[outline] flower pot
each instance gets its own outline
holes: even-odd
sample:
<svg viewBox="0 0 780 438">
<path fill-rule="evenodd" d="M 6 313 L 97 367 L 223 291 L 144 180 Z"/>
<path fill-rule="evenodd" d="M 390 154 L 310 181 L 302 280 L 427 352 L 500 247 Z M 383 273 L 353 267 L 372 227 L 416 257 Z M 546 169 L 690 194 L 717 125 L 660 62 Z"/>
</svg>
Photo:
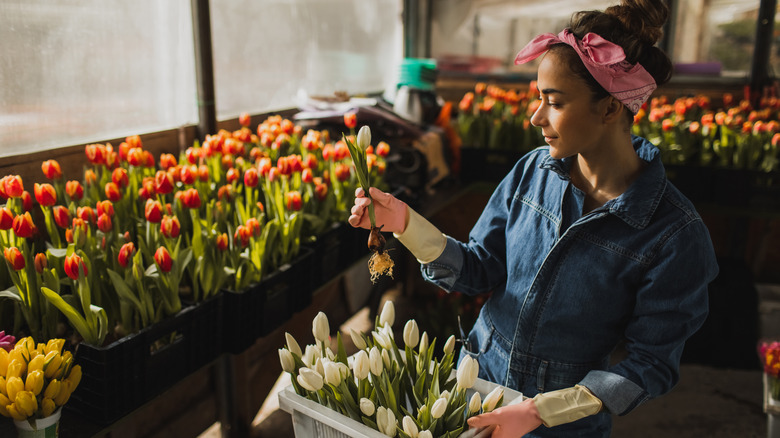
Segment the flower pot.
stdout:
<svg viewBox="0 0 780 438">
<path fill-rule="evenodd" d="M 59 436 L 59 422 L 61 414 L 61 407 L 52 413 L 49 417 L 35 420 L 35 428 L 27 421 L 14 421 L 18 434 L 19 438 L 53 438 Z"/>
</svg>

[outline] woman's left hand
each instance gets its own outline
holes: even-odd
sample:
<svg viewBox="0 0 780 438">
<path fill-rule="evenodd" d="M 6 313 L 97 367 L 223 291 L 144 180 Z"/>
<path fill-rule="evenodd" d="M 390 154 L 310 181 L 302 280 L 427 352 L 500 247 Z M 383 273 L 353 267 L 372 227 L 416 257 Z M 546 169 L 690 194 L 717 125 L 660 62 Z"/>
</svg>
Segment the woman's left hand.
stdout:
<svg viewBox="0 0 780 438">
<path fill-rule="evenodd" d="M 468 423 L 470 427 L 488 427 L 494 424 L 496 427 L 491 436 L 494 438 L 518 438 L 534 430 L 543 424 L 538 411 L 532 399 L 528 399 L 518 404 L 505 406 L 497 409 L 489 413 L 479 415 L 468 419 Z"/>
</svg>

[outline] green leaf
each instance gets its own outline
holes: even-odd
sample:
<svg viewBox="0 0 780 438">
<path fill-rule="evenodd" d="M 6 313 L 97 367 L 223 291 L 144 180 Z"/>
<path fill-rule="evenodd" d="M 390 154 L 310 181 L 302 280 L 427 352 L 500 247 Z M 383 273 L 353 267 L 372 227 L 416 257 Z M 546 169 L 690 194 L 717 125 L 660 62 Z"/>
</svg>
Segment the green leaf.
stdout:
<svg viewBox="0 0 780 438">
<path fill-rule="evenodd" d="M 111 269 L 106 269 L 108 274 L 116 291 L 120 298 L 133 304 L 139 311 L 144 312 L 144 306 L 136 296 L 120 275 Z"/>
<path fill-rule="evenodd" d="M 65 302 L 62 297 L 52 290 L 46 287 L 42 287 L 41 290 L 44 296 L 56 307 L 64 314 L 73 326 L 76 331 L 82 336 L 87 343 L 97 346 L 99 346 L 92 331 L 88 325 L 84 317 L 77 312 L 75 308 Z"/>
<path fill-rule="evenodd" d="M 17 286 L 13 286 L 5 290 L 1 291 L 0 292 L 0 298 L 5 298 L 14 300 L 21 303 L 22 299 L 18 292 Z"/>
</svg>

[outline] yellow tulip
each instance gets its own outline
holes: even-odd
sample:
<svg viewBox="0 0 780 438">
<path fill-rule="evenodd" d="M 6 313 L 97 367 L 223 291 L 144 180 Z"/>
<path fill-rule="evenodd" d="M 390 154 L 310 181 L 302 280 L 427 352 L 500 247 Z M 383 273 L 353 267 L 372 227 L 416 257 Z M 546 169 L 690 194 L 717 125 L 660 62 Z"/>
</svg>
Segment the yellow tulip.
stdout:
<svg viewBox="0 0 780 438">
<path fill-rule="evenodd" d="M 50 351 L 44 358 L 44 367 L 43 365 L 44 373 L 46 378 L 52 378 L 58 373 L 63 362 L 62 356 L 58 352 L 54 351 Z"/>
<path fill-rule="evenodd" d="M 32 337 L 30 336 L 19 339 L 15 345 L 14 349 L 21 348 L 19 347 L 26 349 L 28 352 L 35 349 L 35 343 Z"/>
<path fill-rule="evenodd" d="M 7 405 L 0 404 L 0 415 L 7 417 L 10 417 L 10 413 L 8 411 L 6 407 Z M 1 395 L 0 397 L 2 397 Z"/>
<path fill-rule="evenodd" d="M 27 373 L 29 374 L 34 371 L 38 370 L 42 371 L 45 361 L 45 356 L 39 354 L 34 357 L 27 365 Z"/>
<path fill-rule="evenodd" d="M 61 354 L 63 346 L 64 346 L 65 340 L 60 338 L 52 339 L 48 341 L 44 350 L 47 355 L 53 351 L 55 351 L 59 354 Z"/>
<path fill-rule="evenodd" d="M 7 396 L 6 383 L 6 378 L 2 376 L 0 376 L 0 394 L 5 395 Z"/>
<path fill-rule="evenodd" d="M 8 405 L 6 409 L 7 409 L 8 412 L 10 417 L 17 421 L 23 421 L 27 419 L 27 416 L 20 412 L 17 407 L 13 402 L 12 404 Z"/>
<path fill-rule="evenodd" d="M 61 387 L 62 383 L 58 380 L 54 379 L 54 380 L 50 381 L 46 388 L 44 392 L 44 398 L 48 398 L 53 399 L 59 394 Z"/>
<path fill-rule="evenodd" d="M 75 389 L 79 384 L 82 377 L 82 371 L 80 365 L 74 365 L 71 370 L 66 380 L 70 381 L 71 387 L 71 391 L 75 390 Z"/>
<path fill-rule="evenodd" d="M 15 402 L 17 408 L 20 413 L 24 413 L 28 417 L 34 415 L 38 408 L 37 399 L 35 395 L 28 391 L 21 391 L 16 395 Z"/>
<path fill-rule="evenodd" d="M 68 400 L 71 394 L 70 381 L 65 380 L 61 382 L 61 387 L 59 392 L 56 397 L 53 398 L 53 400 L 57 406 L 63 406 Z"/>
<path fill-rule="evenodd" d="M 11 404 L 11 402 L 9 398 L 2 394 L 0 394 L 0 408 L 4 408 L 10 404 Z"/>
<path fill-rule="evenodd" d="M 13 377 L 21 377 L 26 371 L 26 362 L 22 359 L 13 359 L 8 366 L 6 377 L 7 379 Z"/>
<path fill-rule="evenodd" d="M 8 364 L 10 363 L 10 356 L 8 352 L 4 349 L 0 348 L 0 376 L 5 376 L 7 371 Z"/>
<path fill-rule="evenodd" d="M 56 408 L 56 406 L 54 402 L 51 398 L 44 398 L 41 403 L 41 407 L 42 415 L 44 418 L 50 416 Z"/>
<path fill-rule="evenodd" d="M 44 383 L 44 375 L 43 371 L 39 370 L 34 370 L 36 371 L 28 372 L 26 381 L 25 382 L 25 390 L 30 392 L 37 396 L 42 391 Z"/>
<path fill-rule="evenodd" d="M 14 401 L 16 396 L 19 392 L 24 391 L 24 382 L 18 377 L 9 377 L 6 383 L 7 396 L 9 400 Z"/>
</svg>

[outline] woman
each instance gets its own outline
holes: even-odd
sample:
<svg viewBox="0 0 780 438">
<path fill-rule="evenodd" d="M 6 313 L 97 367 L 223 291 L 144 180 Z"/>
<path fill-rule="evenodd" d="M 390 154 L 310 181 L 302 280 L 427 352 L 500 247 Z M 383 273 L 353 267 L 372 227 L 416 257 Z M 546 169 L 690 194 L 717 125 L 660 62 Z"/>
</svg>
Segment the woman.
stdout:
<svg viewBox="0 0 780 438">
<path fill-rule="evenodd" d="M 548 144 L 524 156 L 498 186 L 465 244 L 446 236 L 396 198 L 371 188 L 378 224 L 385 224 L 422 264 L 423 277 L 447 290 L 475 294 L 492 291 L 462 351 L 479 360 L 480 377 L 517 389 L 532 399 L 469 419 L 470 426 L 497 425 L 493 437 L 546 436 L 610 436 L 611 414 L 624 415 L 647 400 L 668 392 L 679 379 L 679 362 L 685 340 L 699 328 L 708 313 L 707 286 L 717 273 L 717 265 L 707 229 L 691 203 L 666 180 L 658 149 L 646 140 L 629 134 L 633 116 L 655 88 L 670 79 L 671 62 L 655 45 L 668 14 L 664 1 L 632 0 L 602 11 L 576 13 L 569 27 L 557 35 L 547 34 L 536 37 L 516 56 L 518 64 L 544 55 L 537 72 L 541 104 L 530 121 L 541 129 Z M 368 227 L 365 208 L 371 201 L 359 191 L 349 222 L 354 226 Z M 610 364 L 610 354 L 623 342 L 626 357 Z"/>
</svg>

